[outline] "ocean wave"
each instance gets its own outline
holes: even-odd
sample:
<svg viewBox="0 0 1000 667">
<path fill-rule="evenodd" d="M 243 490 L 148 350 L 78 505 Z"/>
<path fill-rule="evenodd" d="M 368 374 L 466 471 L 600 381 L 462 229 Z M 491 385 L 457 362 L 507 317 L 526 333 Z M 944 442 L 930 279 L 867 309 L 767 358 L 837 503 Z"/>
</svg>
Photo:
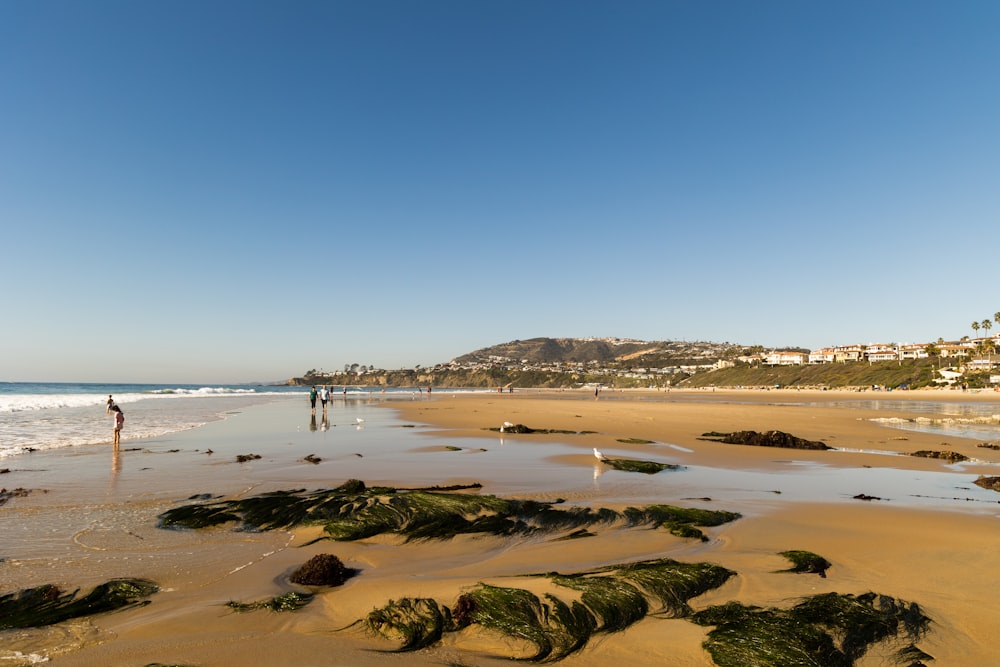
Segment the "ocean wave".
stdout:
<svg viewBox="0 0 1000 667">
<path fill-rule="evenodd" d="M 83 393 L 70 393 L 60 394 L 0 394 L 0 414 L 51 409 L 104 406 L 107 400 L 107 394 Z M 231 396 L 253 396 L 286 395 L 292 392 L 270 391 L 261 391 L 251 388 L 213 387 L 204 387 L 196 389 L 182 388 L 169 388 L 157 389 L 144 392 L 134 392 L 112 395 L 117 404 L 123 405 L 151 398 L 167 399 L 172 398 L 213 398 Z"/>
<path fill-rule="evenodd" d="M 75 394 L 20 394 L 0 395 L 0 413 L 11 413 L 51 409 L 87 407 L 94 406 L 105 406 L 107 399 L 107 395 L 95 394 L 73 393 Z M 114 397 L 115 402 L 122 404 L 134 402 L 144 398 L 144 394 L 121 394 Z"/>
<path fill-rule="evenodd" d="M 185 388 L 167 388 L 152 390 L 147 393 L 161 396 L 168 395 L 201 396 L 215 396 L 231 394 L 240 395 L 264 393 L 269 392 L 259 392 L 255 389 L 251 388 L 217 387 L 202 387 L 197 389 Z"/>
</svg>

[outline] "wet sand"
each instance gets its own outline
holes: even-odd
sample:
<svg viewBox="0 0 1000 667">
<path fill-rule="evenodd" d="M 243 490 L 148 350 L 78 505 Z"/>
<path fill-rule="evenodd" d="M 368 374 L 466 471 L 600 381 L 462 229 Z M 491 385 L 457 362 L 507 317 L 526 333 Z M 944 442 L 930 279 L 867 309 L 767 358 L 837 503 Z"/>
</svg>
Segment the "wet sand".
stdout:
<svg viewBox="0 0 1000 667">
<path fill-rule="evenodd" d="M 380 653 L 393 645 L 347 626 L 394 598 L 431 595 L 446 605 L 478 582 L 531 588 L 527 573 L 577 570 L 653 557 L 715 563 L 739 572 L 722 587 L 693 601 L 695 609 L 732 600 L 764 606 L 788 606 L 798 597 L 829 591 L 855 594 L 874 591 L 920 604 L 935 621 L 920 647 L 943 664 L 991 664 L 994 620 L 1000 607 L 992 598 L 1000 579 L 994 560 L 1000 544 L 998 495 L 971 485 L 976 476 L 999 474 L 1000 452 L 975 446 L 982 440 L 890 428 L 871 419 L 922 417 L 920 402 L 992 404 L 996 395 L 953 392 L 895 392 L 887 396 L 841 392 L 630 392 L 626 393 L 522 392 L 511 394 L 454 394 L 442 391 L 429 398 L 335 406 L 314 424 L 300 400 L 278 400 L 195 430 L 139 443 L 126 442 L 116 458 L 109 447 L 86 447 L 11 460 L 0 485 L 33 491 L 0 507 L 0 594 L 47 582 L 85 590 L 112 577 L 146 577 L 163 587 L 148 606 L 38 629 L 0 632 L 0 655 L 8 665 L 46 656 L 52 665 L 162 664 L 233 665 L 502 665 L 524 648 L 484 632 L 447 635 L 440 646 L 411 654 Z M 351 543 L 320 542 L 303 547 L 319 529 L 242 533 L 226 528 L 198 531 L 166 531 L 155 527 L 158 514 L 196 494 L 235 497 L 282 489 L 331 488 L 350 478 L 401 487 L 482 482 L 484 493 L 617 509 L 655 502 L 741 512 L 743 519 L 705 531 L 711 539 L 703 543 L 645 529 L 603 529 L 586 540 L 471 538 L 405 544 L 391 536 Z M 562 665 L 647 664 L 712 665 L 701 645 L 706 630 L 687 621 L 647 618 L 624 632 L 599 636 Z M 258 600 L 289 591 L 288 574 L 316 553 L 333 553 L 360 574 L 296 613 L 232 612 L 225 602 Z M 763 449 L 707 442 L 703 432 L 779 429 L 838 448 L 835 452 Z M 655 460 L 683 467 L 651 476 L 607 470 L 591 453 L 594 447 L 613 457 Z M 778 553 L 792 548 L 813 551 L 834 564 L 825 577 L 776 573 L 789 565 Z M 925 449 L 958 451 L 976 460 L 960 466 L 895 454 Z M 512 435 L 483 430 L 507 422 L 576 433 Z M 914 410 L 877 408 L 875 400 L 912 403 Z M 236 454 L 259 453 L 259 460 L 236 464 Z M 858 664 L 885 664 L 877 651 Z M 884 498 L 878 501 L 853 500 L 858 492 Z M 317 466 L 302 460 L 309 453 L 323 459 Z"/>
</svg>

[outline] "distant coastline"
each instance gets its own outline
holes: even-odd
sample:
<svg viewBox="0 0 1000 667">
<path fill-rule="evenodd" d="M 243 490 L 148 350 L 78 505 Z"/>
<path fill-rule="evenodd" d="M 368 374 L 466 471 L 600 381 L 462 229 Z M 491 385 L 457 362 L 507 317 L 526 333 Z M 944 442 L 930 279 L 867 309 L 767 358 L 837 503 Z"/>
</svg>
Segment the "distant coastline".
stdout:
<svg viewBox="0 0 1000 667">
<path fill-rule="evenodd" d="M 291 386 L 327 385 L 357 387 L 545 388 L 601 387 L 666 389 L 673 387 L 697 388 L 710 386 L 771 388 L 775 386 L 826 389 L 911 389 L 954 384 L 966 388 L 994 387 L 1000 380 L 992 371 L 995 340 L 969 338 L 951 344 L 940 341 L 923 345 L 854 345 L 810 351 L 798 348 L 773 349 L 724 343 L 676 341 L 643 341 L 613 338 L 541 338 L 514 341 L 481 349 L 431 367 L 391 370 L 347 363 L 342 371 L 310 370 L 285 382 Z"/>
</svg>

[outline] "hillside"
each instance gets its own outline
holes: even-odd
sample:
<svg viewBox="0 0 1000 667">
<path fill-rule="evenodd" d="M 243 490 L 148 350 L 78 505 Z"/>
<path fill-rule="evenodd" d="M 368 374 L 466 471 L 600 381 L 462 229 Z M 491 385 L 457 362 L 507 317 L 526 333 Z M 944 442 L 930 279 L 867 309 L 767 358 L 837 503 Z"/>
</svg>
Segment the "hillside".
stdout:
<svg viewBox="0 0 1000 667">
<path fill-rule="evenodd" d="M 932 385 L 939 363 L 935 358 L 903 361 L 861 362 L 790 366 L 740 366 L 697 373 L 679 383 L 683 387 L 767 387 L 771 386 L 794 387 L 869 387 L 876 385 L 892 388 L 906 386 L 915 388 Z"/>
<path fill-rule="evenodd" d="M 477 350 L 453 359 L 452 365 L 466 366 L 478 364 L 603 364 L 622 368 L 631 367 L 647 367 L 654 368 L 711 363 L 719 359 L 736 357 L 745 347 L 727 343 L 692 342 L 682 341 L 643 341 L 609 338 L 541 338 L 517 340 Z"/>
<path fill-rule="evenodd" d="M 599 384 L 617 388 L 738 386 L 751 387 L 868 387 L 876 385 L 894 388 L 902 386 L 917 387 L 932 385 L 939 362 L 935 359 L 877 362 L 861 362 L 791 366 L 765 366 L 737 362 L 739 355 L 760 350 L 726 343 L 605 339 L 535 338 L 508 342 L 467 353 L 447 363 L 428 368 L 389 370 L 353 366 L 343 372 L 323 373 L 312 371 L 291 380 L 289 384 L 381 387 L 474 387 L 565 388 Z M 965 378 L 972 386 L 984 386 L 987 378 L 973 375 Z M 715 370 L 711 367 L 720 360 L 737 363 L 734 367 Z"/>
</svg>

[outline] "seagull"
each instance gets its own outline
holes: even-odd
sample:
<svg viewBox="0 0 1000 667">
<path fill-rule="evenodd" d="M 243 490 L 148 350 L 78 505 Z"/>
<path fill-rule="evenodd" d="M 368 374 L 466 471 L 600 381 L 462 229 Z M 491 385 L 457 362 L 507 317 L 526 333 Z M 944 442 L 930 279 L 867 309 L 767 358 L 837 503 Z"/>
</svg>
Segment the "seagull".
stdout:
<svg viewBox="0 0 1000 667">
<path fill-rule="evenodd" d="M 358 417 L 357 419 L 356 417 L 356 422 L 359 424 L 363 424 L 365 421 L 365 419 Z"/>
<path fill-rule="evenodd" d="M 594 456 L 600 461 L 605 461 L 609 460 L 596 448 L 593 448 Z"/>
<path fill-rule="evenodd" d="M 501 432 L 503 432 L 505 428 L 510 428 L 516 425 L 508 421 L 504 421 L 502 426 L 501 428 Z"/>
</svg>

